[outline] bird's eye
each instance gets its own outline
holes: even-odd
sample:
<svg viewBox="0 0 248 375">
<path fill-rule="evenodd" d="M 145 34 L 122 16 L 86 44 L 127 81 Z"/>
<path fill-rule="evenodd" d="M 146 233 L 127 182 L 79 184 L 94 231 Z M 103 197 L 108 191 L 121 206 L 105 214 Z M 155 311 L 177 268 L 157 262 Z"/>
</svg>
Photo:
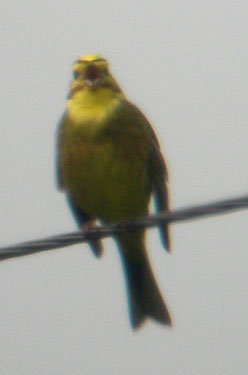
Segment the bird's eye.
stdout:
<svg viewBox="0 0 248 375">
<path fill-rule="evenodd" d="M 79 73 L 78 72 L 74 70 L 73 73 L 73 77 L 75 81 L 78 77 L 79 75 Z"/>
</svg>

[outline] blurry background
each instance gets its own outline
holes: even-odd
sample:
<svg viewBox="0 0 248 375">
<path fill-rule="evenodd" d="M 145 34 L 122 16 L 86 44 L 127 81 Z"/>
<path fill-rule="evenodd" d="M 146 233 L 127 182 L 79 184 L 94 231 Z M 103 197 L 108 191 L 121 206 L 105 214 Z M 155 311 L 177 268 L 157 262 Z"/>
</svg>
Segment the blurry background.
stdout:
<svg viewBox="0 0 248 375">
<path fill-rule="evenodd" d="M 247 43 L 248 35 L 248 2 L 230 0 L 166 1 L 136 0 L 114 1 L 78 0 L 30 1 L 2 0 L 0 20 L 0 77 L 1 97 L 0 198 L 1 246 L 76 230 L 75 225 L 62 194 L 56 190 L 54 168 L 56 127 L 63 110 L 71 76 L 71 65 L 80 54 L 99 53 L 109 60 L 112 72 L 129 98 L 141 108 L 153 124 L 169 167 L 172 208 L 238 196 L 247 193 L 248 183 L 247 163 L 248 157 L 248 62 Z M 173 329 L 164 328 L 150 321 L 140 331 L 133 333 L 129 325 L 125 289 L 119 258 L 112 240 L 105 240 L 105 255 L 100 261 L 93 258 L 86 244 L 0 263 L 0 353 L 1 373 L 10 375 L 60 374 L 64 375 L 91 374 L 172 374 L 183 375 L 246 374 L 248 365 L 247 341 L 248 292 L 247 211 L 171 226 L 173 255 L 166 254 L 160 244 L 157 230 L 149 231 L 147 241 L 154 270 L 175 322 Z"/>
</svg>

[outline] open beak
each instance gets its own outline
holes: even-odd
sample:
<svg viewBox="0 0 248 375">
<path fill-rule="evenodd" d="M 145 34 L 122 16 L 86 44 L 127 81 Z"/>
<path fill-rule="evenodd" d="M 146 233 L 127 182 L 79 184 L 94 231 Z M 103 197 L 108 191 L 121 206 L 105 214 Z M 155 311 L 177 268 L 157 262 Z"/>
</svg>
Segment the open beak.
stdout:
<svg viewBox="0 0 248 375">
<path fill-rule="evenodd" d="M 102 81 L 99 70 L 98 70 L 96 66 L 92 64 L 89 64 L 89 65 L 86 69 L 84 77 L 84 81 L 86 85 L 90 88 L 98 87 L 102 85 Z"/>
</svg>

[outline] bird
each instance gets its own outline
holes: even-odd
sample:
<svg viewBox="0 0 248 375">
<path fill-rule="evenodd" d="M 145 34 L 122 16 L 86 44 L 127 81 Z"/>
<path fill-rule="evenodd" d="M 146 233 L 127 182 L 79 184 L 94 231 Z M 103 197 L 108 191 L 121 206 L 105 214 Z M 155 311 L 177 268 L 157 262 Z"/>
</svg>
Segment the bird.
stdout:
<svg viewBox="0 0 248 375">
<path fill-rule="evenodd" d="M 108 61 L 100 55 L 90 54 L 79 57 L 73 65 L 73 75 L 65 110 L 59 123 L 57 133 L 57 158 L 56 165 L 58 189 L 64 190 L 73 215 L 81 230 L 85 233 L 98 221 L 106 225 L 114 223 L 129 221 L 149 214 L 148 205 L 153 196 L 156 212 L 169 212 L 168 171 L 155 132 L 146 117 L 137 106 L 128 100 L 110 71 Z M 120 256 L 126 287 L 130 322 L 133 329 L 139 328 L 146 320 L 150 319 L 167 326 L 172 325 L 172 319 L 154 276 L 145 245 L 145 229 L 134 231 L 125 231 L 114 236 Z M 163 223 L 159 227 L 162 245 L 169 253 L 170 249 L 169 231 L 167 223 Z M 101 240 L 97 239 L 89 243 L 91 249 L 97 258 L 101 256 L 103 249 Z"/>
</svg>

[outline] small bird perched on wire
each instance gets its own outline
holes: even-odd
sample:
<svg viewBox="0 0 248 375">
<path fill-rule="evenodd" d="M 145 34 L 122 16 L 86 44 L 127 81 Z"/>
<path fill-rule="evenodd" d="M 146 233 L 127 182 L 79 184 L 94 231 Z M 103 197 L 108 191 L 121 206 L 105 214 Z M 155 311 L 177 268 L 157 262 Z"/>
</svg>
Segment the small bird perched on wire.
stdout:
<svg viewBox="0 0 248 375">
<path fill-rule="evenodd" d="M 98 220 L 105 224 L 133 219 L 147 214 L 150 197 L 153 195 L 157 211 L 169 211 L 167 180 L 168 176 L 166 166 L 160 150 L 159 144 L 153 129 L 144 115 L 135 105 L 128 101 L 118 84 L 110 73 L 108 63 L 104 58 L 98 55 L 87 55 L 79 58 L 73 65 L 73 78 L 66 106 L 66 111 L 59 124 L 57 150 L 57 176 L 59 188 L 64 190 L 76 220 L 84 232 Z M 149 317 L 165 325 L 171 325 L 171 319 L 153 275 L 145 246 L 145 230 L 141 230 L 134 232 L 126 232 L 115 236 L 122 262 L 126 282 L 129 305 L 129 314 L 132 327 L 137 328 Z M 166 224 L 161 224 L 160 231 L 163 245 L 169 252 L 169 239 L 168 228 Z M 90 241 L 90 246 L 95 256 L 100 256 L 102 252 L 102 244 L 100 240 Z"/>
</svg>

